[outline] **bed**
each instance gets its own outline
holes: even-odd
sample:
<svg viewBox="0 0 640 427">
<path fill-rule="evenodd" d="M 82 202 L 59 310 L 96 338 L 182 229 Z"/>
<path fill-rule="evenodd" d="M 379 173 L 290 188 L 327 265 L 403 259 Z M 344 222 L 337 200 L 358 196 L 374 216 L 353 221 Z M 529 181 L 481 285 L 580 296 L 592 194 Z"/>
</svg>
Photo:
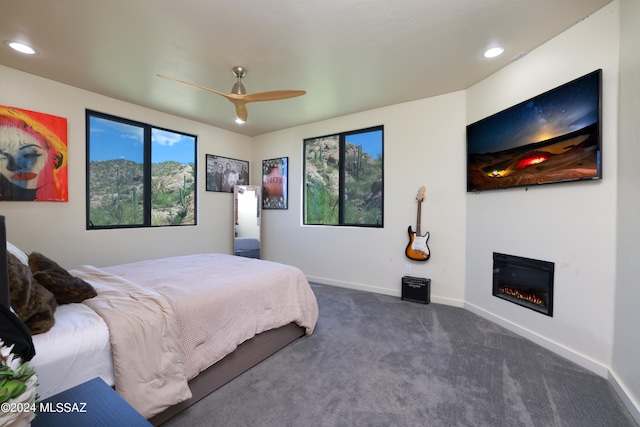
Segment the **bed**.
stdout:
<svg viewBox="0 0 640 427">
<path fill-rule="evenodd" d="M 139 262 L 99 268 L 87 265 L 68 271 L 72 276 L 81 279 L 95 288 L 97 295 L 82 302 L 57 306 L 54 326 L 45 333 L 32 335 L 37 354 L 29 364 L 36 369 L 40 386 L 38 392 L 42 399 L 98 376 L 110 385 L 153 424 L 158 425 L 300 337 L 312 334 L 318 318 L 318 307 L 314 294 L 302 272 L 295 267 L 273 262 L 221 254 L 200 254 Z M 9 252 L 20 251 L 8 243 Z"/>
</svg>

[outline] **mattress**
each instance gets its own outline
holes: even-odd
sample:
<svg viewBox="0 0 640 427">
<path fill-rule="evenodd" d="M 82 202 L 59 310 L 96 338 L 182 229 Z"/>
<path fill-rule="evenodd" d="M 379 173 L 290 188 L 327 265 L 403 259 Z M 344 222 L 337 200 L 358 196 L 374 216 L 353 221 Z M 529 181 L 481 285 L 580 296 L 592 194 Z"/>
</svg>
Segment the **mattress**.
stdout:
<svg viewBox="0 0 640 427">
<path fill-rule="evenodd" d="M 83 266 L 69 272 L 93 285 L 99 295 L 80 304 L 60 305 L 55 312 L 56 323 L 47 333 L 32 336 L 37 353 L 30 363 L 37 373 L 39 383 L 38 392 L 43 399 L 99 376 L 144 416 L 151 417 L 169 407 L 192 397 L 186 382 L 236 349 L 239 345 L 257 334 L 295 322 L 311 336 L 318 317 L 317 301 L 302 271 L 294 267 L 272 262 L 219 254 L 201 254 L 145 261 L 101 268 Z"/>
<path fill-rule="evenodd" d="M 306 335 L 311 335 L 318 319 L 318 308 L 316 299 L 302 271 L 292 266 L 269 261 L 249 259 L 230 255 L 209 253 L 175 257 L 104 267 L 98 271 L 124 279 L 148 291 L 154 291 L 163 296 L 170 302 L 176 317 L 184 358 L 186 374 L 189 380 L 233 351 L 241 343 L 264 331 L 277 328 L 293 322 L 305 328 Z M 92 271 L 85 271 L 81 269 L 74 270 L 76 275 L 93 284 L 100 294 L 100 280 L 93 280 Z M 94 299 L 85 301 L 89 305 L 93 304 Z"/>
<path fill-rule="evenodd" d="M 55 312 L 55 324 L 47 333 L 34 335 L 32 339 L 37 353 L 28 364 L 36 370 L 39 384 L 37 390 L 40 398 L 44 399 L 96 377 L 100 377 L 112 387 L 115 383 L 109 333 L 107 326 L 103 319 L 89 307 L 81 303 L 59 305 Z"/>
</svg>

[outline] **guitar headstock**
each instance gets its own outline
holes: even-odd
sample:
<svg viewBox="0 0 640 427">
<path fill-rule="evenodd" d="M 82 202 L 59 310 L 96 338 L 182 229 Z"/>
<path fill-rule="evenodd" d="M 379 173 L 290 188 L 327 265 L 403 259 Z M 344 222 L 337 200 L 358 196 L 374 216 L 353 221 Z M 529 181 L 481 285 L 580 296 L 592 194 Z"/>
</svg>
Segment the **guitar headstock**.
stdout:
<svg viewBox="0 0 640 427">
<path fill-rule="evenodd" d="M 420 202 L 421 202 L 424 200 L 425 186 L 421 186 L 418 191 L 417 193 L 416 200 Z"/>
</svg>

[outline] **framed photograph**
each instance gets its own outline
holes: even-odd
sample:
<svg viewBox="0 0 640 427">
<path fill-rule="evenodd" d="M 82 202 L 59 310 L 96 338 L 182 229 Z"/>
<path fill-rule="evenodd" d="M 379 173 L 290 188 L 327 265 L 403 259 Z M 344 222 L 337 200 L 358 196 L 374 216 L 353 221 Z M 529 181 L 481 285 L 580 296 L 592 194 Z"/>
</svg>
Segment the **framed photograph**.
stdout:
<svg viewBox="0 0 640 427">
<path fill-rule="evenodd" d="M 288 209 L 288 186 L 287 182 L 288 174 L 288 157 L 284 157 L 266 160 L 263 160 L 262 166 L 263 184 L 263 209 Z"/>
<path fill-rule="evenodd" d="M 206 191 L 233 193 L 234 185 L 238 184 L 243 185 L 247 185 L 249 180 L 249 162 L 241 160 L 206 154 Z"/>
</svg>

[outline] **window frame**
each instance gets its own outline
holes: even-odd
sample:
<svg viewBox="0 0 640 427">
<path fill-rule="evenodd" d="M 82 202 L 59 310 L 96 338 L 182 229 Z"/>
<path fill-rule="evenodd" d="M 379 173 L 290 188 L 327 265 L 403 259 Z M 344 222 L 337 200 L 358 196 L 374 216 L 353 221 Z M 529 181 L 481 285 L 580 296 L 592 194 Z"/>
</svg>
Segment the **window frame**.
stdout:
<svg viewBox="0 0 640 427">
<path fill-rule="evenodd" d="M 153 228 L 183 226 L 197 226 L 197 178 L 198 136 L 192 134 L 161 127 L 93 110 L 86 109 L 85 118 L 86 143 L 85 147 L 86 151 L 85 177 L 86 191 L 86 230 L 122 229 L 141 228 Z M 143 129 L 143 191 L 144 195 L 143 202 L 143 222 L 139 224 L 95 225 L 91 222 L 90 204 L 91 200 L 90 174 L 91 152 L 91 118 L 96 118 L 138 127 Z M 163 131 L 194 138 L 194 157 L 193 162 L 194 166 L 193 185 L 194 209 L 194 219 L 193 224 L 172 224 L 152 225 L 152 136 L 153 130 Z"/>
<path fill-rule="evenodd" d="M 306 226 L 352 227 L 375 228 L 384 228 L 384 125 L 379 125 L 366 128 L 307 138 L 303 139 L 302 149 L 304 162 L 302 171 L 303 175 L 303 190 L 302 223 Z M 381 131 L 381 151 L 380 156 L 381 166 L 382 194 L 380 202 L 381 204 L 381 218 L 379 224 L 364 224 L 345 222 L 346 209 L 346 187 L 345 183 L 346 175 L 345 169 L 346 141 L 347 137 L 351 135 L 368 133 Z M 338 223 L 334 224 L 319 224 L 307 222 L 307 165 L 306 146 L 307 142 L 329 137 L 338 137 L 339 162 L 338 217 Z"/>
</svg>

